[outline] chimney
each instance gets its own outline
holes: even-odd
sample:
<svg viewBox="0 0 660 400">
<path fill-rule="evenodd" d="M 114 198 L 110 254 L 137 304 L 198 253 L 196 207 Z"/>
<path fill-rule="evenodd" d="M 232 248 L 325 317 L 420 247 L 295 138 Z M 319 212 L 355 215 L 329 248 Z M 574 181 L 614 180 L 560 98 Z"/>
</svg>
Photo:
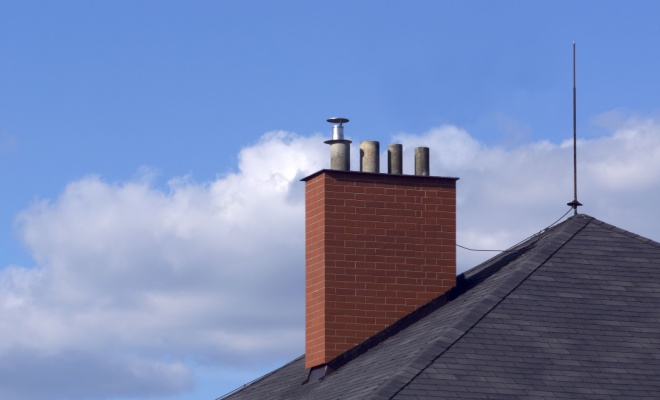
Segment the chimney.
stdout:
<svg viewBox="0 0 660 400">
<path fill-rule="evenodd" d="M 350 160 L 339 167 L 331 160 L 332 169 L 319 171 L 303 179 L 306 183 L 306 369 L 321 366 L 443 294 L 456 285 L 456 178 L 429 176 L 428 148 L 416 148 L 415 170 L 421 175 L 401 175 L 401 145 L 389 145 L 388 174 L 380 174 L 372 159 L 378 160 L 378 142 L 363 142 L 361 154 L 361 170 L 374 172 L 350 171 Z M 343 140 L 343 126 L 341 136 L 326 142 L 332 146 L 343 145 L 341 152 L 331 149 L 332 158 L 342 152 L 349 153 L 350 141 Z M 344 124 L 348 119 L 332 118 L 329 122 Z"/>
</svg>

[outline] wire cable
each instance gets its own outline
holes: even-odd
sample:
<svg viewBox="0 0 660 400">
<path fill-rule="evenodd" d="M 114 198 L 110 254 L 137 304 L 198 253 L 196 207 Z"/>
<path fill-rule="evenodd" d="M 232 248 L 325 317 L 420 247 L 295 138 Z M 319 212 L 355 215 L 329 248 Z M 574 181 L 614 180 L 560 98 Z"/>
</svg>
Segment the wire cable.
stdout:
<svg viewBox="0 0 660 400">
<path fill-rule="evenodd" d="M 555 225 L 563 219 L 574 207 L 570 207 L 564 214 L 551 224 L 544 228 L 538 232 L 529 236 L 510 247 L 506 250 L 484 249 L 474 249 L 463 246 L 457 243 L 456 246 L 463 249 L 470 251 L 481 252 L 508 252 L 513 248 L 535 236 L 537 236 L 541 234 Z"/>
<path fill-rule="evenodd" d="M 492 249 L 474 249 L 463 246 L 459 244 L 456 244 L 457 247 L 467 250 L 471 251 L 480 252 L 502 252 L 506 250 L 502 250 L 496 249 L 498 250 Z"/>
</svg>

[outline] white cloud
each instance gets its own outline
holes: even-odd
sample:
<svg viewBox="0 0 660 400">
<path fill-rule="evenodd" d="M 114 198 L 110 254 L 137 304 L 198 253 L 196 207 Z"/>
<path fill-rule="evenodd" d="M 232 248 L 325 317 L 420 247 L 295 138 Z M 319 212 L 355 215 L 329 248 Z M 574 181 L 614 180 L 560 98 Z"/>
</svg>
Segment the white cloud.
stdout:
<svg viewBox="0 0 660 400">
<path fill-rule="evenodd" d="M 166 392 L 187 389 L 192 383 L 187 361 L 235 366 L 303 352 L 304 341 L 304 304 L 303 282 L 304 214 L 303 177 L 321 168 L 327 153 L 320 137 L 305 138 L 275 131 L 239 153 L 239 171 L 200 185 L 185 177 L 171 180 L 166 191 L 155 188 L 148 176 L 118 184 L 110 184 L 93 175 L 70 183 L 56 201 L 39 201 L 17 217 L 22 237 L 37 264 L 34 268 L 6 267 L 0 273 L 3 339 L 0 343 L 0 365 L 15 365 L 21 361 L 48 366 L 67 365 L 67 372 L 59 371 L 63 383 L 47 390 L 55 398 L 82 398 Z M 19 398 L 30 398 L 31 388 L 50 381 L 44 367 L 31 372 L 32 381 L 14 379 L 11 385 L 0 384 L 0 398 L 25 390 Z M 98 371 L 85 382 L 78 377 L 92 370 Z M 114 386 L 104 391 L 102 382 L 110 381 Z"/>
<path fill-rule="evenodd" d="M 329 152 L 320 136 L 302 137 L 275 131 L 240 153 L 238 171 L 201 184 L 187 177 L 171 179 L 167 190 L 157 189 L 149 172 L 129 182 L 110 184 L 93 175 L 68 184 L 58 199 L 38 202 L 18 216 L 20 232 L 37 265 L 29 268 L 12 266 L 0 270 L 0 323 L 4 336 L 0 346 L 0 398 L 40 398 L 45 389 L 53 399 L 109 398 L 119 396 L 145 397 L 177 393 L 193 386 L 193 363 L 227 369 L 263 365 L 302 353 L 304 342 L 304 185 L 299 179 L 326 166 Z M 412 168 L 413 147 L 430 146 L 433 175 L 458 176 L 458 242 L 476 248 L 505 248 L 547 226 L 567 210 L 566 203 L 572 199 L 572 146 L 539 141 L 510 149 L 485 146 L 459 127 L 443 126 L 420 135 L 401 134 L 393 138 L 404 145 L 404 166 Z M 660 194 L 660 126 L 655 120 L 630 120 L 610 136 L 579 142 L 579 199 L 586 205 L 580 211 L 652 238 L 660 237 L 654 218 Z M 491 255 L 460 250 L 460 271 Z"/>
<path fill-rule="evenodd" d="M 553 222 L 569 208 L 565 204 L 573 199 L 573 153 L 572 138 L 559 145 L 544 141 L 519 146 L 510 150 L 497 147 L 488 147 L 478 142 L 465 131 L 452 126 L 443 126 L 420 135 L 400 134 L 393 139 L 407 145 L 406 158 L 412 160 L 414 146 L 431 147 L 431 171 L 433 175 L 457 176 L 461 178 L 458 182 L 458 242 L 464 246 L 480 249 L 505 249 Z M 647 216 L 657 214 L 657 206 L 660 202 L 660 133 L 660 123 L 652 119 L 630 118 L 611 135 L 589 140 L 583 140 L 578 142 L 578 198 L 584 205 L 579 211 L 651 238 L 660 238 L 660 228 Z M 465 270 L 495 253 L 475 253 L 459 249 L 459 270 Z"/>
</svg>

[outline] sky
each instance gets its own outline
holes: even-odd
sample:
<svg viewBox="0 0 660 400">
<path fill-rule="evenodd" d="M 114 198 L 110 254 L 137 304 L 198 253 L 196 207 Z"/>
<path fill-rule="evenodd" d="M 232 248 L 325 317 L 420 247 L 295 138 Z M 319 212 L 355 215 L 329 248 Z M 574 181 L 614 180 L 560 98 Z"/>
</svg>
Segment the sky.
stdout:
<svg viewBox="0 0 660 400">
<path fill-rule="evenodd" d="M 414 1 L 46 1 L 0 1 L 0 399 L 214 399 L 304 353 L 304 184 L 300 179 L 329 165 L 330 116 L 350 118 L 344 132 L 352 142 L 352 169 L 359 170 L 357 148 L 362 139 L 404 144 L 404 173 L 413 173 L 413 147 L 430 146 L 431 175 L 458 177 L 457 243 L 475 249 L 504 249 L 545 228 L 566 213 L 573 196 L 572 42 L 577 44 L 578 199 L 585 205 L 579 211 L 655 240 L 660 240 L 657 218 L 660 201 L 660 23 L 660 3 L 649 1 Z M 498 253 L 458 250 L 459 273 Z"/>
</svg>

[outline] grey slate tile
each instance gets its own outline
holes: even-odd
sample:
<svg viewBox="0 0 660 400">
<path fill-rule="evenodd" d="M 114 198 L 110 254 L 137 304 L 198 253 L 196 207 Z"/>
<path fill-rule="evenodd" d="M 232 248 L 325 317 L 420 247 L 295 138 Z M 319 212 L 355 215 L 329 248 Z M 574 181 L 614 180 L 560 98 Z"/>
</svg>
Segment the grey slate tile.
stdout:
<svg viewBox="0 0 660 400">
<path fill-rule="evenodd" d="M 320 382 L 301 385 L 306 376 L 304 360 L 300 358 L 231 395 L 228 399 L 353 399 L 534 398 L 584 398 L 603 399 L 626 398 L 660 398 L 660 244 L 584 215 L 578 215 L 524 242 L 463 274 L 465 280 L 460 295 L 415 323 L 349 362 Z"/>
</svg>

